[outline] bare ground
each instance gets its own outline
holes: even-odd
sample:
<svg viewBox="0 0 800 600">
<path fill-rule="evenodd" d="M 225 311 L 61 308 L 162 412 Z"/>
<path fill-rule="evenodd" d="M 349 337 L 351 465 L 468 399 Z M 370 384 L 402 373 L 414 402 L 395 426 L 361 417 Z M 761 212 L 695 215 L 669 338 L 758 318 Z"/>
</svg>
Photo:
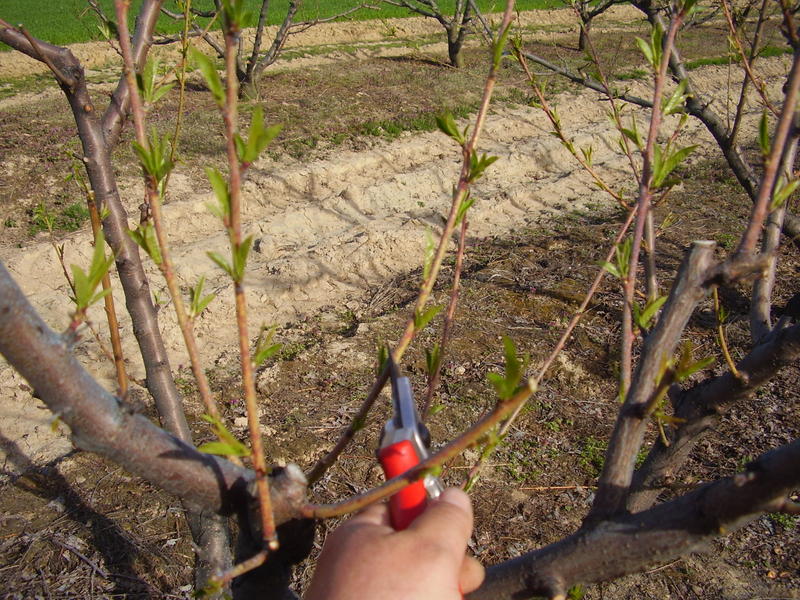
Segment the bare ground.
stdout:
<svg viewBox="0 0 800 600">
<path fill-rule="evenodd" d="M 332 441 L 358 405 L 370 378 L 376 345 L 395 341 L 413 295 L 427 229 L 437 231 L 458 169 L 458 150 L 439 133 L 406 134 L 390 142 L 369 138 L 344 149 L 298 158 L 266 157 L 252 168 L 246 186 L 245 225 L 258 241 L 248 281 L 253 323 L 278 323 L 285 348 L 280 361 L 258 374 L 269 455 L 274 462 L 294 461 L 306 469 Z M 509 334 L 539 361 L 580 298 L 611 235 L 617 216 L 552 135 L 542 114 L 524 105 L 498 107 L 489 119 L 481 150 L 502 157 L 476 187 L 461 313 L 439 401 L 442 409 L 431 422 L 434 439 L 446 441 L 479 415 L 491 400 L 483 374 L 501 364 L 500 335 Z M 64 457 L 72 447 L 64 432 L 51 432 L 51 416 L 31 399 L 30 390 L 9 368 L 0 368 L 0 403 L 6 482 L 0 511 L 7 533 L 0 536 L 0 565 L 11 597 L 51 596 L 146 597 L 185 596 L 190 578 L 191 551 L 175 502 L 89 454 Z M 473 552 L 489 564 L 554 540 L 576 528 L 590 500 L 605 438 L 613 420 L 616 295 L 611 285 L 599 297 L 575 341 L 499 453 L 476 493 L 477 523 Z M 665 598 L 796 598 L 799 580 L 797 521 L 767 517 L 714 547 L 711 555 L 686 558 L 653 573 L 595 589 L 586 597 Z M 180 278 L 189 284 L 203 273 L 218 296 L 197 329 L 217 393 L 238 432 L 241 414 L 232 338 L 230 290 L 205 256 L 208 249 L 225 250 L 224 238 L 204 207 L 211 197 L 195 167 L 178 167 L 166 212 Z M 749 457 L 797 436 L 800 429 L 794 370 L 734 415 L 701 446 L 685 474 L 687 483 L 731 473 Z M 718 163 L 702 156 L 712 147 L 705 133 L 692 124 L 683 135 L 702 146 L 686 183 L 661 210 L 688 216 L 664 234 L 665 266 L 673 269 L 685 244 L 697 237 L 716 237 L 724 247 L 747 207 Z M 50 244 L 38 239 L 4 236 L 0 255 L 48 322 L 62 327 L 67 315 L 66 289 Z M 593 94 L 571 92 L 556 99 L 579 146 L 593 145 L 595 163 L 609 180 L 630 186 L 602 105 Z M 360 441 L 314 492 L 319 500 L 341 497 L 376 484 L 381 476 L 371 455 L 385 407 Z M 161 312 L 163 327 L 200 438 L 205 436 L 168 303 Z M 112 373 L 88 338 L 75 351 L 99 378 L 108 381 Z M 702 70 L 702 86 L 724 99 L 730 73 L 725 67 Z M 84 234 L 62 238 L 69 262 L 85 262 L 89 249 Z M 132 216 L 141 199 L 136 176 L 123 174 L 122 190 Z M 690 333 L 700 351 L 715 352 L 707 324 L 700 318 Z M 6 154 L 1 165 L 8 177 L 37 158 Z M 466 456 L 444 474 L 448 482 L 458 483 L 474 456 Z M 420 386 L 424 357 L 420 349 L 409 358 L 409 369 Z M 771 85 L 779 89 L 787 62 L 770 62 Z M 146 394 L 138 388 L 130 398 L 141 410 L 151 410 Z M 746 348 L 743 324 L 734 320 L 732 335 Z M 797 255 L 788 249 L 784 274 L 791 277 Z M 729 291 L 730 306 L 741 305 L 740 290 Z M 432 333 L 420 340 L 419 349 L 433 342 Z M 140 366 L 131 361 L 132 376 L 141 377 Z M 166 297 L 154 271 L 154 289 Z"/>
</svg>

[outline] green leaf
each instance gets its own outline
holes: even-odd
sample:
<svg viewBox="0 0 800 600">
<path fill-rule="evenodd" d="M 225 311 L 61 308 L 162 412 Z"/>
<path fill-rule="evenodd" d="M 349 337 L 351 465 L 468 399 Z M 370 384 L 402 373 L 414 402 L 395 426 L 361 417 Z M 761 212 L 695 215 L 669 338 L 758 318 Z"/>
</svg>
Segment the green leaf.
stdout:
<svg viewBox="0 0 800 600">
<path fill-rule="evenodd" d="M 775 210 L 783 205 L 784 203 L 800 184 L 800 179 L 793 179 L 787 182 L 784 176 L 777 181 L 773 194 L 770 210 Z"/>
<path fill-rule="evenodd" d="M 688 341 L 682 345 L 680 356 L 675 367 L 676 380 L 680 382 L 685 380 L 695 373 L 709 366 L 715 361 L 715 357 L 707 357 L 696 362 L 693 357 L 693 345 Z"/>
<path fill-rule="evenodd" d="M 217 206 L 209 204 L 207 206 L 212 213 L 223 221 L 227 225 L 230 219 L 230 195 L 227 181 L 218 169 L 206 167 L 206 173 L 218 202 Z"/>
<path fill-rule="evenodd" d="M 581 147 L 581 152 L 583 156 L 586 163 L 590 166 L 592 166 L 593 152 L 593 148 L 594 147 L 590 146 L 586 148 Z"/>
<path fill-rule="evenodd" d="M 633 314 L 636 325 L 642 330 L 646 330 L 650 329 L 653 320 L 656 314 L 661 307 L 667 301 L 667 296 L 661 296 L 647 303 L 644 309 L 640 309 L 638 303 L 633 302 Z"/>
<path fill-rule="evenodd" d="M 678 85 L 669 98 L 665 100 L 662 106 L 663 115 L 670 115 L 684 110 L 685 103 L 687 96 L 685 92 L 686 90 L 686 80 L 681 80 Z"/>
<path fill-rule="evenodd" d="M 208 251 L 207 256 L 232 278 L 235 279 L 235 276 L 233 268 L 223 256 L 216 252 Z"/>
<path fill-rule="evenodd" d="M 193 47 L 189 49 L 190 57 L 195 66 L 200 70 L 209 89 L 216 102 L 220 107 L 224 106 L 225 100 L 225 94 L 221 79 L 211 58 L 208 57 Z"/>
<path fill-rule="evenodd" d="M 203 295 L 203 291 L 205 280 L 205 276 L 201 276 L 198 282 L 190 291 L 190 317 L 195 318 L 200 315 L 215 297 L 214 293 L 204 296 Z"/>
<path fill-rule="evenodd" d="M 222 0 L 223 16 L 223 23 L 226 31 L 236 35 L 242 28 L 246 27 L 250 19 L 250 13 L 246 10 L 246 6 L 244 0 Z"/>
<path fill-rule="evenodd" d="M 417 311 L 414 316 L 414 326 L 417 331 L 422 329 L 442 310 L 443 306 L 439 305 L 432 305 L 426 310 Z"/>
<path fill-rule="evenodd" d="M 644 148 L 644 141 L 638 129 L 637 123 L 634 117 L 631 120 L 631 128 L 621 128 L 621 133 L 627 138 L 633 142 L 639 150 L 641 152 Z M 624 145 L 623 150 L 624 152 Z"/>
<path fill-rule="evenodd" d="M 504 335 L 503 339 L 505 360 L 505 374 L 501 375 L 497 373 L 488 373 L 487 378 L 493 386 L 501 400 L 506 400 L 512 397 L 517 390 L 525 370 L 529 361 L 529 357 L 527 354 L 522 357 L 518 357 L 515 345 L 512 339 Z"/>
<path fill-rule="evenodd" d="M 71 267 L 73 278 L 73 283 L 75 296 L 74 299 L 76 305 L 79 310 L 88 307 L 88 303 L 92 292 L 89 287 L 88 278 L 82 269 L 78 266 L 73 264 Z"/>
<path fill-rule="evenodd" d="M 678 380 L 683 381 L 695 373 L 708 367 L 715 362 L 715 357 L 710 356 L 693 363 L 689 365 L 678 373 Z"/>
<path fill-rule="evenodd" d="M 233 255 L 234 265 L 233 263 L 234 280 L 237 284 L 243 281 L 246 268 L 246 264 L 253 241 L 253 235 L 250 235 L 237 246 L 234 249 Z"/>
<path fill-rule="evenodd" d="M 438 368 L 441 360 L 441 353 L 439 344 L 437 343 L 431 348 L 425 350 L 426 354 L 426 365 L 427 373 L 432 376 Z"/>
<path fill-rule="evenodd" d="M 385 368 L 389 358 L 389 351 L 387 345 L 379 345 L 377 352 L 377 374 L 380 375 Z"/>
<path fill-rule="evenodd" d="M 615 246 L 615 264 L 604 261 L 600 263 L 602 268 L 618 279 L 622 280 L 627 278 L 632 248 L 632 239 L 628 237 Z"/>
<path fill-rule="evenodd" d="M 137 230 L 128 230 L 129 235 L 148 255 L 156 265 L 162 265 L 163 259 L 153 225 L 149 223 L 138 225 Z"/>
<path fill-rule="evenodd" d="M 136 75 L 137 83 L 142 98 L 145 104 L 154 104 L 175 86 L 174 84 L 158 85 L 159 60 L 150 56 L 147 61 L 141 73 Z"/>
<path fill-rule="evenodd" d="M 697 0 L 684 0 L 681 7 L 681 11 L 687 16 L 689 16 L 695 12 L 698 7 Z"/>
<path fill-rule="evenodd" d="M 651 31 L 650 40 L 646 41 L 640 38 L 636 38 L 636 42 L 639 48 L 642 52 L 652 68 L 657 71 L 662 57 L 662 42 L 663 32 L 657 24 L 652 27 Z"/>
<path fill-rule="evenodd" d="M 470 157 L 470 172 L 468 176 L 468 181 L 472 182 L 483 176 L 484 172 L 488 167 L 499 159 L 499 157 L 493 156 L 488 156 L 484 154 L 479 157 L 474 150 Z"/>
<path fill-rule="evenodd" d="M 198 451 L 208 454 L 224 456 L 238 456 L 242 457 L 247 456 L 251 453 L 244 445 L 239 442 L 235 445 L 230 444 L 219 441 L 214 441 L 205 443 L 198 447 Z"/>
<path fill-rule="evenodd" d="M 668 145 L 663 154 L 658 144 L 654 148 L 652 185 L 654 189 L 664 186 L 667 182 L 667 177 L 687 156 L 693 152 L 697 145 L 688 146 L 671 153 Z"/>
<path fill-rule="evenodd" d="M 71 265 L 75 290 L 74 300 L 78 311 L 84 311 L 90 306 L 110 293 L 110 288 L 96 293 L 95 292 L 114 260 L 114 255 L 105 256 L 105 242 L 102 230 L 98 232 L 95 241 L 92 259 L 87 275 L 78 265 Z"/>
<path fill-rule="evenodd" d="M 168 134 L 160 138 L 157 133 L 154 127 L 148 139 L 148 146 L 144 147 L 137 142 L 133 142 L 132 144 L 139 158 L 144 172 L 153 177 L 158 185 L 161 183 L 173 168 L 174 164 L 170 158 L 170 144 Z"/>
<path fill-rule="evenodd" d="M 642 38 L 636 37 L 635 40 L 637 45 L 651 67 L 655 64 L 653 51 L 649 43 Z"/>
<path fill-rule="evenodd" d="M 159 86 L 155 89 L 150 101 L 151 105 L 156 103 L 164 96 L 175 87 L 175 83 L 170 83 Z"/>
<path fill-rule="evenodd" d="M 435 256 L 436 245 L 430 229 L 426 229 L 426 234 L 425 232 L 426 239 L 423 264 L 423 280 L 427 280 L 430 274 Z"/>
<path fill-rule="evenodd" d="M 212 425 L 215 433 L 221 442 L 210 442 L 198 448 L 202 451 L 213 454 L 222 454 L 238 456 L 247 456 L 251 454 L 250 450 L 243 444 L 230 432 L 222 421 L 207 414 L 200 416 L 204 421 Z M 214 452 L 202 449 L 209 444 L 222 444 L 216 448 L 224 448 L 223 452 Z"/>
<path fill-rule="evenodd" d="M 509 25 L 502 33 L 496 41 L 493 47 L 493 64 L 495 69 L 499 68 L 507 41 L 512 28 Z"/>
<path fill-rule="evenodd" d="M 258 367 L 262 364 L 269 358 L 276 354 L 281 348 L 283 344 L 277 343 L 271 343 L 277 329 L 277 324 L 269 328 L 263 325 L 256 345 L 256 349 L 252 361 L 254 367 Z"/>
<path fill-rule="evenodd" d="M 758 140 L 762 155 L 765 158 L 770 155 L 771 147 L 769 132 L 768 114 L 766 109 L 764 109 L 759 123 L 759 135 Z"/>
<path fill-rule="evenodd" d="M 435 118 L 438 126 L 441 131 L 456 141 L 458 144 L 463 146 L 465 142 L 465 138 L 458 129 L 454 119 L 450 112 L 446 112 L 445 114 L 436 116 Z"/>
<path fill-rule="evenodd" d="M 474 200 L 471 196 L 468 190 L 465 197 L 461 202 L 457 210 L 456 217 L 454 223 L 454 227 L 459 225 L 465 216 L 470 207 L 474 204 Z"/>
<path fill-rule="evenodd" d="M 237 134 L 235 138 L 237 153 L 240 161 L 244 166 L 248 166 L 253 163 L 267 146 L 281 131 L 283 125 L 275 125 L 265 129 L 264 125 L 263 108 L 259 105 L 254 110 L 248 135 L 247 143 Z"/>
<path fill-rule="evenodd" d="M 622 275 L 614 264 L 603 260 L 600 264 L 603 269 L 613 276 L 619 279 L 622 279 Z"/>
</svg>

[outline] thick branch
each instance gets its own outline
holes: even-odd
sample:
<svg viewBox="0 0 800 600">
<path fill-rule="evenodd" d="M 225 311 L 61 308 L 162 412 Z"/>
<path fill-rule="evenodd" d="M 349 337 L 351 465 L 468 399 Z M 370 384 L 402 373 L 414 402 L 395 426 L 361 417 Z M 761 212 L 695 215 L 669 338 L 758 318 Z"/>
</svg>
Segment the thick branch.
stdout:
<svg viewBox="0 0 800 600">
<path fill-rule="evenodd" d="M 580 75 L 558 66 L 537 55 L 527 52 L 522 52 L 523 56 L 555 73 L 589 89 L 599 92 L 608 98 L 608 91 L 602 83 L 588 76 L 584 76 Z M 622 92 L 613 91 L 611 98 L 623 100 L 642 107 L 648 108 L 652 108 L 652 102 L 648 100 Z"/>
<path fill-rule="evenodd" d="M 738 378 L 729 372 L 704 382 L 688 390 L 673 393 L 676 417 L 685 421 L 675 432 L 668 448 L 659 439 L 636 474 L 632 486 L 633 491 L 628 502 L 628 510 L 638 512 L 647 508 L 655 502 L 663 485 L 671 482 L 677 470 L 686 460 L 704 432 L 714 426 L 729 407 L 737 402 L 751 397 L 755 390 L 771 378 L 782 368 L 796 362 L 800 356 L 800 326 L 796 325 L 790 328 L 779 331 L 749 353 L 736 367 L 742 376 Z"/>
<path fill-rule="evenodd" d="M 148 53 L 153 41 L 152 35 L 162 7 L 163 0 L 144 0 L 137 17 L 136 26 L 132 40 L 132 52 L 136 71 L 139 72 L 144 64 Z M 129 110 L 130 95 L 126 80 L 122 76 L 112 97 L 111 101 L 102 118 L 102 129 L 104 137 L 109 149 L 114 147 L 117 142 Z"/>
<path fill-rule="evenodd" d="M 779 246 L 786 210 L 786 202 L 781 206 L 771 211 L 768 216 L 762 241 L 761 253 L 770 257 L 768 269 L 754 284 L 749 317 L 751 336 L 756 344 L 766 337 L 772 329 L 771 309 L 772 303 L 772 294 L 775 281 L 778 257 L 777 252 Z M 795 127 L 786 146 L 781 169 L 784 181 L 790 181 L 793 177 L 793 167 L 795 159 L 799 132 Z"/>
<path fill-rule="evenodd" d="M 253 85 L 256 80 L 268 66 L 274 63 L 287 40 L 290 33 L 295 16 L 300 6 L 301 2 L 297 1 L 291 1 L 287 10 L 287 13 L 277 32 L 269 49 L 263 56 L 254 63 L 252 69 L 248 68 L 249 74 L 248 82 Z"/>
<path fill-rule="evenodd" d="M 764 455 L 742 474 L 706 485 L 684 496 L 644 512 L 598 523 L 595 527 L 582 529 L 566 539 L 488 569 L 485 583 L 467 598 L 471 600 L 511 600 L 543 595 L 548 597 L 563 596 L 573 584 L 601 582 L 644 570 L 652 566 L 666 563 L 701 547 L 723 533 L 742 527 L 764 512 L 775 510 L 784 503 L 786 496 L 800 484 L 800 440 Z"/>
<path fill-rule="evenodd" d="M 78 447 L 101 454 L 197 508 L 228 514 L 246 508 L 253 497 L 249 487 L 255 474 L 223 459 L 204 454 L 154 425 L 143 416 L 125 411 L 118 401 L 95 382 L 74 358 L 62 337 L 49 329 L 31 306 L 4 266 L 0 265 L 0 353 L 26 379 L 52 412 L 71 428 L 73 440 Z M 304 499 L 305 481 L 298 469 L 292 468 L 279 489 L 273 488 L 273 500 L 279 523 L 296 517 Z"/>
<path fill-rule="evenodd" d="M 637 368 L 625 403 L 620 411 L 605 458 L 604 468 L 598 483 L 598 490 L 589 519 L 594 520 L 603 519 L 623 509 L 635 462 L 635 457 L 642 442 L 648 419 L 645 408 L 659 381 L 664 363 L 671 358 L 686 324 L 696 305 L 706 294 L 707 273 L 712 265 L 714 242 L 695 242 L 691 251 L 682 264 L 659 322 L 644 344 L 641 361 Z"/>
<path fill-rule="evenodd" d="M 172 377 L 168 356 L 161 337 L 147 279 L 142 266 L 137 246 L 127 234 L 127 215 L 119 196 L 109 149 L 87 87 L 82 66 L 71 51 L 39 42 L 38 47 L 48 52 L 50 60 L 62 73 L 69 73 L 76 83 L 71 87 L 61 86 L 72 109 L 83 151 L 83 160 L 98 209 L 109 208 L 109 213 L 103 222 L 106 239 L 114 252 L 118 272 L 125 295 L 127 309 L 131 317 L 134 332 L 143 358 L 149 390 L 155 399 L 162 422 L 167 429 L 189 443 L 191 436 L 182 408 L 180 399 Z M 0 25 L 0 39 L 21 52 L 34 51 L 29 42 L 15 30 Z"/>
</svg>

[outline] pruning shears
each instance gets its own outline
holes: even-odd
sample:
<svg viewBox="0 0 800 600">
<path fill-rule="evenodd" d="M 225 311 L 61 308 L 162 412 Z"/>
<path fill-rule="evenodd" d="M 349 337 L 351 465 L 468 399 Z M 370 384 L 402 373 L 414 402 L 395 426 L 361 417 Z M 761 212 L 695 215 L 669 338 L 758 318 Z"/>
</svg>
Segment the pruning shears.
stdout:
<svg viewBox="0 0 800 600">
<path fill-rule="evenodd" d="M 428 430 L 419 418 L 409 379 L 401 376 L 398 367 L 390 355 L 388 362 L 392 393 L 393 415 L 383 428 L 380 445 L 377 454 L 387 480 L 402 474 L 429 456 L 430 436 Z M 391 497 L 389 503 L 391 524 L 395 530 L 403 530 L 418 516 L 424 511 L 428 498 L 437 498 L 443 489 L 441 482 L 436 476 L 430 474 L 407 486 Z"/>
</svg>

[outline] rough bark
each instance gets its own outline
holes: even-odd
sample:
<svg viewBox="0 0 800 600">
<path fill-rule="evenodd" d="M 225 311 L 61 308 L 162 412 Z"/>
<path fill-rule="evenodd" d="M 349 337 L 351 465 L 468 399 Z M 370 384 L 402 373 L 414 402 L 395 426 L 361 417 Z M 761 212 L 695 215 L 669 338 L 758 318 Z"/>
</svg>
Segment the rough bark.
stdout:
<svg viewBox="0 0 800 600">
<path fill-rule="evenodd" d="M 118 139 L 129 107 L 130 96 L 122 78 L 104 118 L 100 119 L 90 96 L 82 66 L 71 51 L 39 41 L 31 42 L 22 33 L 0 21 L 0 39 L 15 49 L 47 64 L 51 69 L 65 95 L 74 116 L 83 150 L 83 161 L 98 210 L 108 209 L 103 225 L 106 240 L 114 253 L 117 270 L 145 370 L 148 389 L 154 399 L 162 424 L 185 443 L 191 445 L 192 436 L 183 411 L 182 402 L 173 378 L 168 355 L 159 330 L 157 316 L 137 246 L 128 234 L 127 214 L 120 199 L 111 159 L 111 150 Z M 222 549 L 229 546 L 228 539 L 214 541 L 214 536 L 199 516 L 190 512 L 187 516 L 194 539 L 204 541 L 196 571 L 198 579 L 206 579 L 211 572 L 230 563 L 230 554 Z M 137 65 L 143 64 L 151 45 L 152 31 L 162 2 L 148 0 L 143 4 L 134 39 L 134 58 Z M 220 523 L 208 523 L 209 527 L 221 535 L 225 532 Z"/>
<path fill-rule="evenodd" d="M 755 390 L 771 378 L 780 368 L 793 364 L 800 358 L 800 325 L 778 331 L 766 341 L 754 349 L 736 366 L 742 377 L 738 378 L 729 372 L 701 383 L 685 391 L 675 389 L 672 394 L 675 416 L 686 421 L 673 433 L 668 448 L 659 438 L 634 478 L 627 508 L 635 513 L 650 507 L 654 503 L 665 486 L 673 482 L 677 470 L 686 460 L 704 432 L 713 427 L 731 406 L 752 396 Z"/>
<path fill-rule="evenodd" d="M 100 454 L 185 501 L 192 507 L 225 515 L 233 514 L 248 507 L 253 499 L 251 488 L 254 473 L 218 457 L 201 453 L 179 438 L 159 428 L 142 415 L 131 413 L 88 374 L 74 357 L 63 336 L 52 331 L 36 313 L 6 269 L 0 263 L 0 353 L 27 381 L 52 412 L 70 427 L 74 443 L 80 448 Z M 276 521 L 283 523 L 297 516 L 304 500 L 305 479 L 298 468 L 283 471 L 286 482 L 273 487 Z"/>
<path fill-rule="evenodd" d="M 477 591 L 467 596 L 468 600 L 520 600 L 536 596 L 563 597 L 572 585 L 595 583 L 642 571 L 658 564 L 664 564 L 682 555 L 701 548 L 716 537 L 740 528 L 767 511 L 776 510 L 800 482 L 800 440 L 766 454 L 750 465 L 744 473 L 706 485 L 673 501 L 661 504 L 645 512 L 625 514 L 599 522 L 551 545 L 488 569 L 486 581 Z"/>
</svg>

